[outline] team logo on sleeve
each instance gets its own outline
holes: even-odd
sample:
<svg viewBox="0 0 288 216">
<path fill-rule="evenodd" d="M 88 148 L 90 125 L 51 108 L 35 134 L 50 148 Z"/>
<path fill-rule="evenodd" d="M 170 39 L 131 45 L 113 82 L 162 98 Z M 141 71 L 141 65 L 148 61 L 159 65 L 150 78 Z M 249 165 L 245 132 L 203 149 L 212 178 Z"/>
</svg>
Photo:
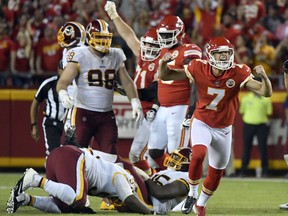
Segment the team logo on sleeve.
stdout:
<svg viewBox="0 0 288 216">
<path fill-rule="evenodd" d="M 235 86 L 235 81 L 232 79 L 228 79 L 226 82 L 226 86 L 229 88 L 231 88 Z"/>
<path fill-rule="evenodd" d="M 148 69 L 149 71 L 153 71 L 155 68 L 155 63 L 151 63 L 150 65 L 149 63 Z"/>
</svg>

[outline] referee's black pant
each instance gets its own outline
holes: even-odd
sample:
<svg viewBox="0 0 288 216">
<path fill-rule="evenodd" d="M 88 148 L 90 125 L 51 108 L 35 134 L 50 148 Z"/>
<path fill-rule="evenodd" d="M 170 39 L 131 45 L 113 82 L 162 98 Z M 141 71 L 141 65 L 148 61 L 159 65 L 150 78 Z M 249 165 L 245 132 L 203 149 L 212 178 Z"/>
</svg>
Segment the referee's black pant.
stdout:
<svg viewBox="0 0 288 216">
<path fill-rule="evenodd" d="M 48 117 L 44 117 L 42 125 L 44 133 L 44 138 L 46 150 L 46 158 L 53 149 L 60 146 L 61 144 L 61 139 L 64 128 L 64 124 L 63 121 L 56 120 Z"/>
<path fill-rule="evenodd" d="M 241 173 L 244 174 L 249 164 L 251 155 L 252 144 L 254 136 L 256 136 L 257 137 L 259 153 L 260 153 L 262 171 L 262 175 L 267 175 L 268 171 L 268 158 L 267 141 L 269 132 L 269 128 L 266 123 L 256 125 L 248 124 L 244 123 L 243 128 L 243 145 L 242 160 L 242 164 Z"/>
</svg>

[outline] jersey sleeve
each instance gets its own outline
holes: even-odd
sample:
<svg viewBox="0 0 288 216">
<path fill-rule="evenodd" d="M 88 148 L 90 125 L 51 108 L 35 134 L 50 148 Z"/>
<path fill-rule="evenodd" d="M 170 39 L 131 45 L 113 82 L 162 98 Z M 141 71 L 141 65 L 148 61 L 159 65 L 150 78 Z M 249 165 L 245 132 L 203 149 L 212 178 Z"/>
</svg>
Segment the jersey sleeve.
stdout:
<svg viewBox="0 0 288 216">
<path fill-rule="evenodd" d="M 116 49 L 115 50 L 114 56 L 116 63 L 117 61 L 117 70 L 116 68 L 117 72 L 124 61 L 125 62 L 127 60 L 126 56 L 123 51 L 122 49 L 118 48 Z"/>
</svg>

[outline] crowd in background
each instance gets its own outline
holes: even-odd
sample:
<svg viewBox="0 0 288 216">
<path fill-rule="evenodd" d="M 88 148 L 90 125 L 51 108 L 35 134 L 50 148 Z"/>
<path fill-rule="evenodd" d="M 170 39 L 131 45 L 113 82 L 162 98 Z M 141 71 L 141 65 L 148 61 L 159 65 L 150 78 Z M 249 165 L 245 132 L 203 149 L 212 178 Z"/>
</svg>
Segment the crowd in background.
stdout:
<svg viewBox="0 0 288 216">
<path fill-rule="evenodd" d="M 284 0 L 162 0 L 115 0 L 120 15 L 133 29 L 139 38 L 151 27 L 156 25 L 167 14 L 178 15 L 185 23 L 186 36 L 184 43 L 195 43 L 203 49 L 205 44 L 212 36 L 223 35 L 235 46 L 235 59 L 237 63 L 245 63 L 252 68 L 256 65 L 262 64 L 271 80 L 274 90 L 284 89 L 282 72 L 281 68 L 282 64 L 288 57 L 288 3 Z M 111 29 L 114 34 L 112 46 L 122 47 L 127 57 L 126 67 L 132 77 L 137 62 L 133 54 L 124 41 L 118 34 L 103 8 L 107 0 L 1 0 L 0 5 L 0 88 L 37 88 L 43 80 L 50 76 L 57 74 L 57 67 L 62 55 L 62 49 L 57 42 L 57 31 L 66 21 L 76 21 L 86 26 L 93 18 L 101 18 L 109 22 Z"/>
</svg>

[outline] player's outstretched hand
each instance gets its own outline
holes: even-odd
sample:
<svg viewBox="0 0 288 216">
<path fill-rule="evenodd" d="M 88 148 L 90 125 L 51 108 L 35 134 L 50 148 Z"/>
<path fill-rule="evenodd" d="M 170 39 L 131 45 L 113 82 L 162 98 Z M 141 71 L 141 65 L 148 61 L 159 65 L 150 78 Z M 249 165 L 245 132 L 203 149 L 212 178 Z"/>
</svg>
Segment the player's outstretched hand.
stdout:
<svg viewBox="0 0 288 216">
<path fill-rule="evenodd" d="M 132 111 L 132 115 L 135 120 L 136 118 L 136 121 L 137 123 L 141 123 L 144 117 L 143 110 L 142 112 L 142 107 L 139 99 L 137 98 L 132 98 L 131 101 Z"/>
</svg>

